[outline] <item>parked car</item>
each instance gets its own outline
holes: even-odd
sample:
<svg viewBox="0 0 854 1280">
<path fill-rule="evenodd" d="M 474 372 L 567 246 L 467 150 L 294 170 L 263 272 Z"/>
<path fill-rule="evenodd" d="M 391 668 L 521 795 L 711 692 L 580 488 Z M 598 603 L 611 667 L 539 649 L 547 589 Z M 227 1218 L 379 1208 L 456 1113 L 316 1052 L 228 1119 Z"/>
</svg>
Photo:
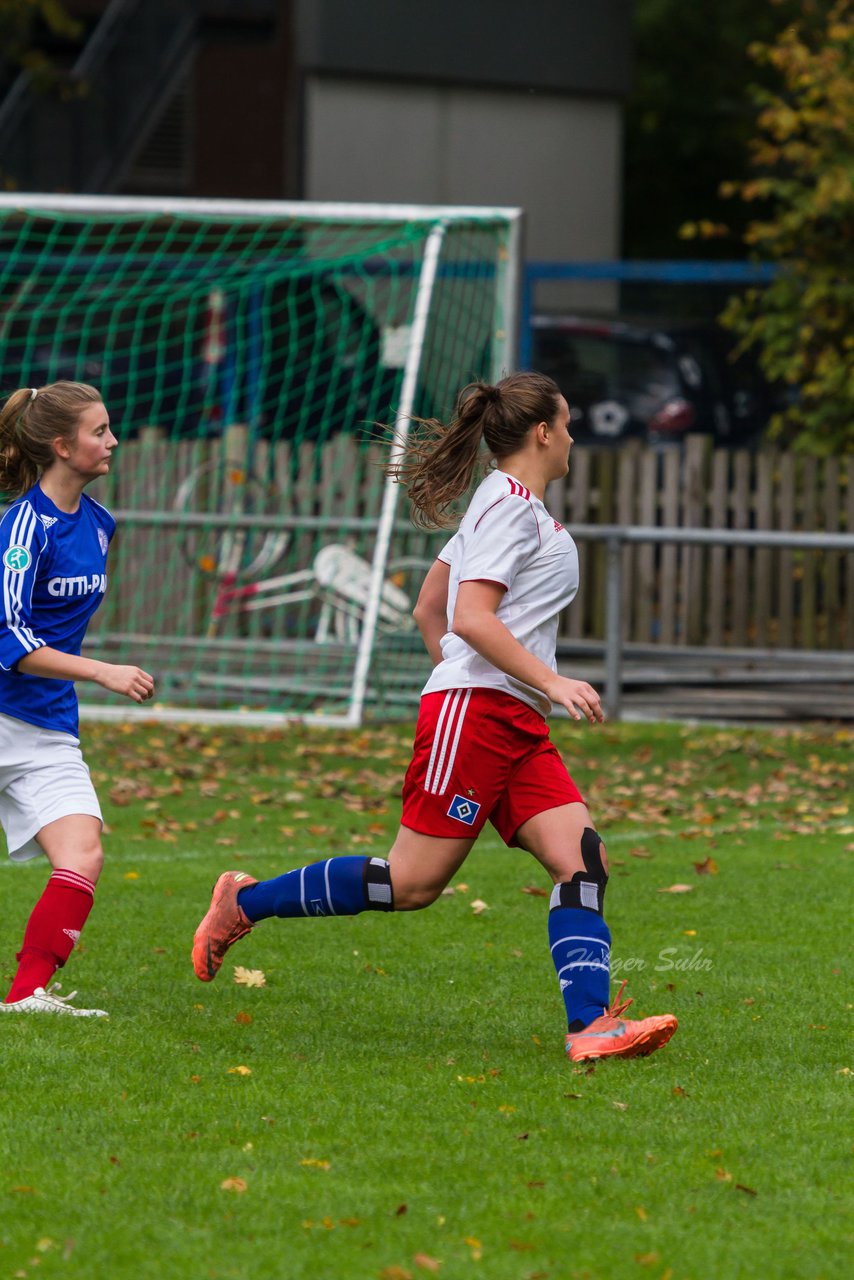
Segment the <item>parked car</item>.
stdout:
<svg viewBox="0 0 854 1280">
<path fill-rule="evenodd" d="M 733 340 L 712 324 L 649 322 L 556 315 L 535 315 L 532 320 L 531 366 L 555 378 L 570 405 L 572 436 L 580 443 L 615 444 L 632 437 L 656 444 L 679 442 L 692 431 L 711 435 L 717 444 L 734 447 L 756 445 L 775 407 L 775 396 L 753 363 L 744 357 L 734 363 L 727 357 Z"/>
</svg>

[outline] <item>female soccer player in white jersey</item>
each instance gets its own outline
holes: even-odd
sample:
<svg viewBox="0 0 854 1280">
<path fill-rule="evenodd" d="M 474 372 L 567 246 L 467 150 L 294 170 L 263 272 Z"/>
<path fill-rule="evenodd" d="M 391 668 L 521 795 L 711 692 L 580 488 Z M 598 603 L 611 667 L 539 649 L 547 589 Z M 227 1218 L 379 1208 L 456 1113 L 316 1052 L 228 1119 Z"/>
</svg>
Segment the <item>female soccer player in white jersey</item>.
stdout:
<svg viewBox="0 0 854 1280">
<path fill-rule="evenodd" d="M 475 492 L 458 529 L 427 574 L 414 613 L 435 667 L 422 694 L 413 757 L 404 781 L 402 824 L 387 858 L 334 857 L 260 883 L 244 873 L 225 872 L 216 882 L 211 907 L 194 935 L 194 971 L 203 982 L 213 980 L 229 947 L 265 917 L 353 915 L 363 910 L 408 910 L 426 907 L 435 900 L 464 861 L 487 818 L 507 844 L 528 850 L 554 881 L 548 921 L 549 942 L 567 1013 L 566 1053 L 571 1060 L 645 1055 L 667 1043 L 678 1025 L 672 1014 L 629 1021 L 621 1016 L 631 1001 L 609 1000 L 610 934 L 602 913 L 608 871 L 605 850 L 582 797 L 550 741 L 545 718 L 555 704 L 592 723 L 603 720 L 599 696 L 588 683 L 557 674 L 555 657 L 558 616 L 578 591 L 578 557 L 572 538 L 542 505 L 548 483 L 567 473 L 571 444 L 568 407 L 555 382 L 541 374 L 519 372 L 493 386 L 477 382 L 464 390 L 450 426 L 429 422 L 415 435 L 396 474 L 406 484 L 419 522 L 429 527 L 447 523 L 447 510 L 470 486 L 484 442 L 495 464 Z"/>
<path fill-rule="evenodd" d="M 86 628 L 105 593 L 107 550 L 116 525 L 110 513 L 82 491 L 90 482 L 107 473 L 116 442 L 100 392 L 85 383 L 59 382 L 40 388 L 23 388 L 10 395 L 0 411 L 0 492 L 12 500 L 0 522 L 0 568 L 3 600 L 0 615 L 0 817 L 12 860 L 24 861 L 44 853 L 53 870 L 26 926 L 16 973 L 0 1012 L 61 1013 L 79 1016 L 107 1016 L 103 1010 L 79 1008 L 47 986 L 57 969 L 65 965 L 88 916 L 102 865 L 101 810 L 79 747 L 75 680 L 90 680 L 140 703 L 153 696 L 153 677 L 136 667 L 110 664 L 79 656 Z"/>
</svg>

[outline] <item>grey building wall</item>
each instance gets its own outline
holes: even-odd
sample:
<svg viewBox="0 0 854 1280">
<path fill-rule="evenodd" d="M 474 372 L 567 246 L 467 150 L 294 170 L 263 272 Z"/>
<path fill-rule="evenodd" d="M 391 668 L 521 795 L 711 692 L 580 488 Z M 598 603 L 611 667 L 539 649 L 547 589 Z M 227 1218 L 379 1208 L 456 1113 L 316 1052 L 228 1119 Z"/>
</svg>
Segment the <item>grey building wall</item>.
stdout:
<svg viewBox="0 0 854 1280">
<path fill-rule="evenodd" d="M 611 258 L 620 256 L 622 141 L 622 104 L 631 80 L 631 0 L 431 0 L 296 0 L 297 59 L 302 72 L 303 148 L 302 194 L 309 200 L 382 201 L 523 206 L 526 212 L 525 252 L 528 259 Z M 601 288 L 576 289 L 570 305 L 601 304 Z"/>
<path fill-rule="evenodd" d="M 612 257 L 619 253 L 622 123 L 618 105 L 601 100 L 567 98 L 553 94 L 525 95 L 513 90 L 484 90 L 342 79 L 311 77 L 305 89 L 305 195 L 309 199 L 523 206 L 526 212 L 526 256 L 541 259 Z"/>
</svg>

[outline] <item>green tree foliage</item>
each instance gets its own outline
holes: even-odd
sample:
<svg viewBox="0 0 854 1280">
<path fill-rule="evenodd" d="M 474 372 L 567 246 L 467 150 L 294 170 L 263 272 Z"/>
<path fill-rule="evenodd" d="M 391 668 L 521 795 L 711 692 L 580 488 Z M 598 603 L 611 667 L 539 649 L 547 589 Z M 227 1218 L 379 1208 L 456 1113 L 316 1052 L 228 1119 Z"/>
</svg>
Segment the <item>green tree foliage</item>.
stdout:
<svg viewBox="0 0 854 1280">
<path fill-rule="evenodd" d="M 772 422 L 771 433 L 820 455 L 854 450 L 854 0 L 803 0 L 801 20 L 786 27 L 771 44 L 753 44 L 750 53 L 759 66 L 774 69 L 780 86 L 774 91 L 756 88 L 757 134 L 751 145 L 754 176 L 722 185 L 722 195 L 738 197 L 747 208 L 761 201 L 762 213 L 749 223 L 743 239 L 759 259 L 781 264 L 774 283 L 731 300 L 722 319 L 740 337 L 740 350 L 755 349 L 765 375 L 792 388 L 791 402 Z"/>
</svg>

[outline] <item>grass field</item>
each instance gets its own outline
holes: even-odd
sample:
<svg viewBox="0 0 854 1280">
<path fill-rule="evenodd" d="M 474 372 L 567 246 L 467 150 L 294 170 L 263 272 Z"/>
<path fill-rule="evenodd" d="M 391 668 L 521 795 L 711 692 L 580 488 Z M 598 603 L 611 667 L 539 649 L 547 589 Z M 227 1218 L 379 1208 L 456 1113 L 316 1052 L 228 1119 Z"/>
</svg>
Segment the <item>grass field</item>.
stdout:
<svg viewBox="0 0 854 1280">
<path fill-rule="evenodd" d="M 617 984 L 626 976 L 637 1014 L 674 1011 L 681 1025 L 670 1045 L 650 1058 L 572 1068 L 563 1058 L 563 1008 L 548 953 L 546 877 L 527 855 L 505 849 L 489 829 L 447 894 L 423 914 L 266 923 L 236 947 L 215 984 L 198 984 L 189 965 L 190 941 L 217 872 L 232 865 L 264 877 L 335 851 L 384 853 L 398 820 L 398 792 L 412 730 L 252 732 L 85 725 L 84 744 L 105 809 L 107 863 L 91 919 L 62 983 L 111 1013 L 110 1021 L 5 1017 L 1 1023 L 3 1076 L 0 1116 L 0 1277 L 286 1280 L 570 1280 L 842 1277 L 851 1258 L 851 1137 L 843 1119 L 852 1077 L 848 1049 L 852 814 L 850 733 L 828 729 L 795 732 L 629 725 L 592 729 L 561 723 L 552 731 L 589 803 L 612 860 L 608 907 Z M 27 913 L 45 878 L 44 866 L 1 866 L 0 978 L 7 984 Z M 264 973 L 264 986 L 237 985 L 233 965 Z"/>
</svg>

